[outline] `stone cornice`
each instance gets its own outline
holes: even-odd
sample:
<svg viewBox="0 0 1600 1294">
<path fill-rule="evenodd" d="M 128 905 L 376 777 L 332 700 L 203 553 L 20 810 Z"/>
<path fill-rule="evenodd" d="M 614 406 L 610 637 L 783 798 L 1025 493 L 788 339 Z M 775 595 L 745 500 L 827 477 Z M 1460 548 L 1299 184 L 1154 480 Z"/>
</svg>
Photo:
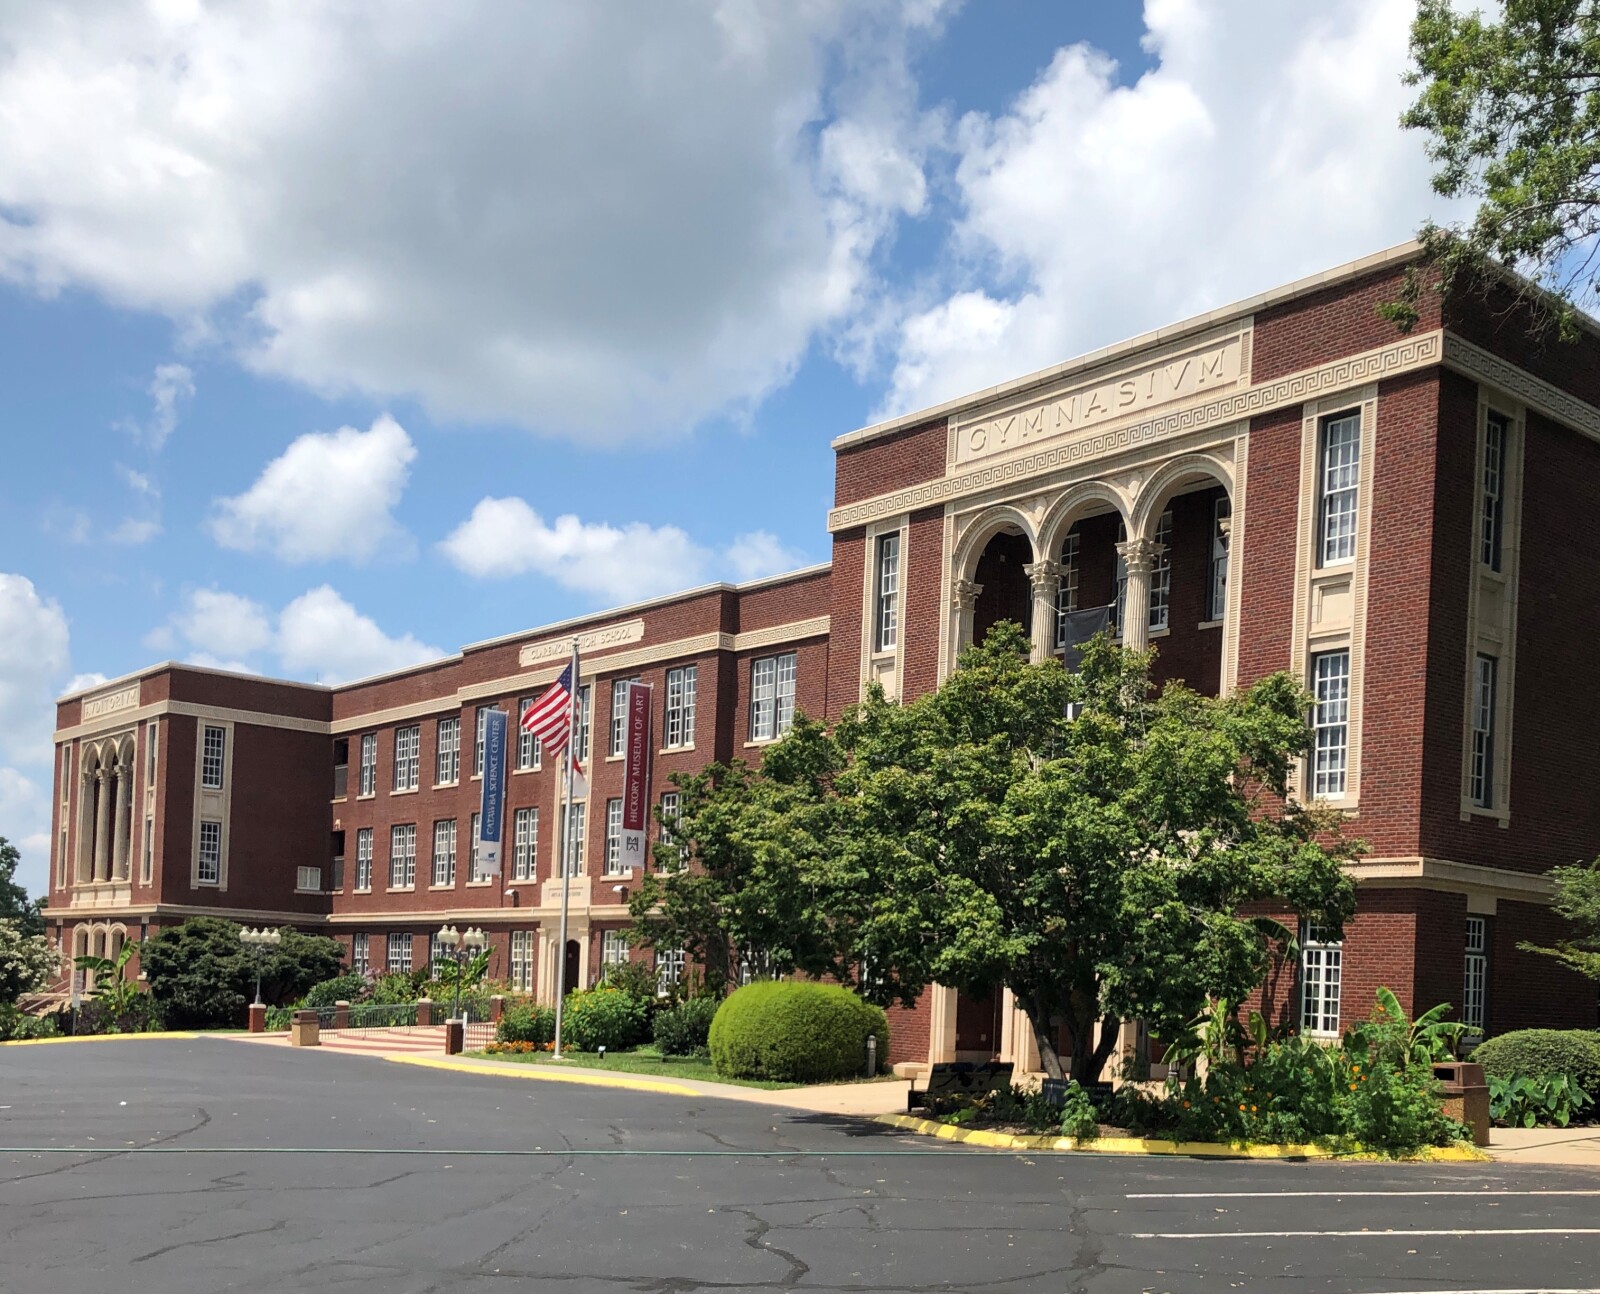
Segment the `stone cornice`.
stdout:
<svg viewBox="0 0 1600 1294">
<path fill-rule="evenodd" d="M 1444 339 L 1444 362 L 1447 367 L 1513 395 L 1538 411 L 1594 440 L 1600 441 L 1600 409 L 1580 399 L 1508 361 L 1452 333 L 1446 332 Z"/>
<path fill-rule="evenodd" d="M 1348 865 L 1346 869 L 1360 885 L 1393 888 L 1413 888 L 1489 894 L 1512 901 L 1549 903 L 1554 889 L 1547 875 L 1440 859 L 1415 856 L 1390 858 L 1365 858 Z"/>
<path fill-rule="evenodd" d="M 1015 480 L 1020 481 L 1200 429 L 1233 422 L 1349 388 L 1439 364 L 1443 355 L 1443 331 L 1406 336 L 1388 345 L 1162 412 L 1158 415 L 993 462 L 831 510 L 827 528 L 835 533 L 877 520 L 963 498 Z"/>
</svg>

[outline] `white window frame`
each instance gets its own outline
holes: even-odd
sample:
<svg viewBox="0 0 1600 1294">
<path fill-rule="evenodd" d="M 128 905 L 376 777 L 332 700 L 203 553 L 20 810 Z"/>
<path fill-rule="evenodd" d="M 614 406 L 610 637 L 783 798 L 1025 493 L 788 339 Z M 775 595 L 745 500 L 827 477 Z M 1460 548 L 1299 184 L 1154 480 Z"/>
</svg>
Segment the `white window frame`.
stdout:
<svg viewBox="0 0 1600 1294">
<path fill-rule="evenodd" d="M 355 932 L 352 937 L 352 970 L 366 978 L 371 978 L 370 943 L 370 934 L 366 932 Z"/>
<path fill-rule="evenodd" d="M 1483 470 L 1481 485 L 1481 526 L 1479 560 L 1482 565 L 1497 573 L 1502 572 L 1503 562 L 1506 498 L 1506 462 L 1510 439 L 1510 417 L 1491 408 L 1486 411 Z"/>
<path fill-rule="evenodd" d="M 395 792 L 416 791 L 420 782 L 420 725 L 408 725 L 396 728 L 394 739 L 394 771 L 392 787 Z"/>
<path fill-rule="evenodd" d="M 697 665 L 691 664 L 670 669 L 666 672 L 666 705 L 664 731 L 664 748 L 669 749 L 692 749 L 695 743 L 695 722 L 697 695 Z"/>
<path fill-rule="evenodd" d="M 1302 1033 L 1312 1037 L 1337 1038 L 1339 1033 L 1342 975 L 1342 941 L 1328 940 L 1326 931 L 1304 922 L 1300 964 L 1300 1016 Z"/>
<path fill-rule="evenodd" d="M 224 727 L 204 724 L 202 737 L 201 788 L 209 790 L 222 790 L 224 783 L 227 732 Z"/>
<path fill-rule="evenodd" d="M 1312 689 L 1314 700 L 1312 710 L 1313 745 L 1309 760 L 1313 799 L 1339 799 L 1348 795 L 1350 687 L 1351 650 L 1348 646 L 1313 654 L 1311 661 Z"/>
<path fill-rule="evenodd" d="M 391 825 L 391 835 L 389 889 L 414 889 L 415 880 L 416 823 Z"/>
<path fill-rule="evenodd" d="M 1472 724 L 1469 781 L 1469 798 L 1474 806 L 1493 810 L 1498 789 L 1495 776 L 1495 732 L 1498 701 L 1498 657 L 1479 651 L 1474 657 Z"/>
<path fill-rule="evenodd" d="M 360 736 L 360 765 L 358 785 L 358 797 L 368 797 L 375 795 L 376 785 L 377 751 L 377 733 L 367 733 Z"/>
<path fill-rule="evenodd" d="M 591 684 L 583 684 L 579 690 L 577 748 L 577 757 L 580 763 L 587 764 L 590 756 L 593 689 Z"/>
<path fill-rule="evenodd" d="M 458 784 L 460 764 L 460 734 L 461 724 L 460 715 L 438 719 L 436 738 L 436 785 L 442 786 Z"/>
<path fill-rule="evenodd" d="M 602 931 L 600 956 L 603 978 L 611 966 L 626 965 L 629 960 L 629 945 L 626 940 L 626 932 L 621 929 L 611 928 Z"/>
<path fill-rule="evenodd" d="M 1168 629 L 1170 621 L 1170 607 L 1172 568 L 1172 513 L 1169 508 L 1160 515 L 1155 534 L 1157 549 L 1149 581 L 1149 603 L 1147 626 L 1150 633 Z"/>
<path fill-rule="evenodd" d="M 469 871 L 470 883 L 484 883 L 494 879 L 492 875 L 485 870 L 486 864 L 479 859 L 478 847 L 481 843 L 480 832 L 481 813 L 473 810 L 469 819 L 469 836 L 471 844 L 471 865 Z"/>
<path fill-rule="evenodd" d="M 141 873 L 141 884 L 150 885 L 153 879 L 153 850 L 154 820 L 153 815 L 147 814 L 144 819 L 143 827 Z M 65 850 L 65 829 L 63 829 L 63 854 Z"/>
<path fill-rule="evenodd" d="M 1356 556 L 1360 505 L 1359 490 L 1362 444 L 1361 413 L 1358 408 L 1323 417 L 1318 430 L 1317 513 L 1317 568 L 1326 568 L 1354 562 Z"/>
<path fill-rule="evenodd" d="M 577 800 L 569 804 L 568 822 L 563 845 L 565 876 L 579 876 L 584 874 L 585 852 L 585 838 L 587 826 L 587 801 Z"/>
<path fill-rule="evenodd" d="M 146 725 L 146 790 L 156 785 L 157 778 L 159 742 L 159 720 L 150 720 Z M 63 752 L 70 755 L 70 746 Z M 64 768 L 64 775 L 68 771 Z"/>
<path fill-rule="evenodd" d="M 413 967 L 413 936 L 409 933 L 389 932 L 386 937 L 386 950 L 385 969 L 388 974 L 409 974 Z"/>
<path fill-rule="evenodd" d="M 1220 623 L 1226 616 L 1227 587 L 1229 575 L 1229 555 L 1231 531 L 1231 498 L 1224 492 L 1215 499 L 1213 504 L 1208 582 L 1207 620 Z"/>
<path fill-rule="evenodd" d="M 536 702 L 537 697 L 524 697 L 519 700 L 518 711 L 517 771 L 536 771 L 542 767 L 542 747 L 538 735 L 522 728 L 521 723 L 527 712 Z"/>
<path fill-rule="evenodd" d="M 436 887 L 454 887 L 456 879 L 457 845 L 457 820 L 452 818 L 434 821 L 431 884 Z"/>
<path fill-rule="evenodd" d="M 510 937 L 510 961 L 512 986 L 522 992 L 531 993 L 533 989 L 533 980 L 536 956 L 536 932 L 531 930 L 512 930 Z"/>
<path fill-rule="evenodd" d="M 657 976 L 658 994 L 665 997 L 672 988 L 682 983 L 686 965 L 685 949 L 680 948 L 657 948 L 655 955 L 655 965 Z"/>
<path fill-rule="evenodd" d="M 1485 1030 L 1488 987 L 1489 953 L 1487 917 L 1469 915 L 1466 920 L 1463 991 L 1460 1017 L 1469 1034 L 1482 1038 Z"/>
<path fill-rule="evenodd" d="M 901 538 L 900 530 L 892 530 L 877 536 L 874 558 L 873 633 L 873 651 L 883 653 L 896 650 L 898 642 L 898 617 Z"/>
<path fill-rule="evenodd" d="M 661 822 L 658 833 L 658 843 L 672 845 L 676 842 L 672 828 L 665 824 L 676 821 L 680 806 L 680 793 L 676 791 L 662 793 L 660 800 L 660 810 Z"/>
<path fill-rule="evenodd" d="M 318 866 L 299 865 L 297 871 L 296 890 L 300 892 L 320 893 L 322 889 L 322 869 Z"/>
<path fill-rule="evenodd" d="M 1064 538 L 1059 557 L 1060 575 L 1056 606 L 1055 648 L 1059 651 L 1064 650 L 1066 643 L 1068 615 L 1078 609 L 1079 577 L 1079 564 L 1081 552 L 1081 537 L 1076 527 Z"/>
<path fill-rule="evenodd" d="M 354 889 L 358 892 L 369 892 L 372 887 L 373 849 L 374 829 L 370 826 L 357 829 L 356 840 Z"/>
<path fill-rule="evenodd" d="M 611 707 L 609 721 L 608 758 L 621 758 L 625 753 L 628 689 L 630 684 L 641 681 L 638 677 L 613 680 L 611 687 Z"/>
<path fill-rule="evenodd" d="M 476 708 L 474 747 L 473 760 L 473 778 L 482 778 L 484 763 L 485 735 L 487 715 L 492 706 L 484 705 Z"/>
<path fill-rule="evenodd" d="M 751 687 L 749 741 L 767 741 L 781 738 L 791 729 L 794 715 L 797 678 L 797 652 L 789 652 L 753 660 L 751 666 Z"/>
<path fill-rule="evenodd" d="M 537 856 L 539 821 L 539 811 L 537 807 L 524 807 L 514 810 L 512 881 L 531 882 L 537 880 Z"/>
<path fill-rule="evenodd" d="M 211 886 L 220 885 L 222 837 L 223 824 L 219 819 L 202 819 L 199 823 L 196 874 L 197 884 Z"/>
<path fill-rule="evenodd" d="M 602 875 L 613 876 L 626 874 L 630 870 L 622 865 L 621 844 L 623 800 L 619 797 L 607 798 L 606 806 L 605 856 Z"/>
</svg>

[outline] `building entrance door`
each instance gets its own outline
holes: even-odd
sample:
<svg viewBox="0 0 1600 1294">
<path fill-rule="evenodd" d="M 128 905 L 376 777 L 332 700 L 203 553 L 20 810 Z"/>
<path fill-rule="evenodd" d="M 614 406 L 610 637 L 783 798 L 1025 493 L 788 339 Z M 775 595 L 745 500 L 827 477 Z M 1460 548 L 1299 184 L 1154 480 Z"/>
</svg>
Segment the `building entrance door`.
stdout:
<svg viewBox="0 0 1600 1294">
<path fill-rule="evenodd" d="M 566 943 L 563 982 L 567 993 L 583 987 L 579 982 L 580 964 L 580 946 L 576 940 L 570 940 Z"/>
</svg>

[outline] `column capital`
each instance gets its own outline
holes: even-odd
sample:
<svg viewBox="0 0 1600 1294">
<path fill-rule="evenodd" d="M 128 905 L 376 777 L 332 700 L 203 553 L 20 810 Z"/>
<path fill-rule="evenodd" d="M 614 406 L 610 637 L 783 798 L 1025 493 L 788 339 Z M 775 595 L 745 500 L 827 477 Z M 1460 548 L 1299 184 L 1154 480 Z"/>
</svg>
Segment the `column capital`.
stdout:
<svg viewBox="0 0 1600 1294">
<path fill-rule="evenodd" d="M 1230 538 L 1231 534 L 1232 516 L 1227 516 L 1219 519 L 1217 523 L 1218 530 L 1222 538 L 1226 541 Z"/>
<path fill-rule="evenodd" d="M 1148 575 L 1153 569 L 1158 558 L 1165 550 L 1165 546 L 1151 539 L 1141 539 L 1117 542 L 1116 549 L 1124 561 L 1129 575 Z"/>
<path fill-rule="evenodd" d="M 960 579 L 953 582 L 951 604 L 953 609 L 965 612 L 973 609 L 983 588 L 981 584 L 965 579 Z"/>
<path fill-rule="evenodd" d="M 1058 590 L 1063 569 L 1059 562 L 1048 560 L 1042 560 L 1024 566 L 1024 571 L 1028 575 L 1034 595 L 1053 598 Z"/>
<path fill-rule="evenodd" d="M 111 770 L 103 765 L 93 770 L 92 776 L 94 781 L 98 784 L 103 784 L 108 781 L 111 774 Z"/>
</svg>

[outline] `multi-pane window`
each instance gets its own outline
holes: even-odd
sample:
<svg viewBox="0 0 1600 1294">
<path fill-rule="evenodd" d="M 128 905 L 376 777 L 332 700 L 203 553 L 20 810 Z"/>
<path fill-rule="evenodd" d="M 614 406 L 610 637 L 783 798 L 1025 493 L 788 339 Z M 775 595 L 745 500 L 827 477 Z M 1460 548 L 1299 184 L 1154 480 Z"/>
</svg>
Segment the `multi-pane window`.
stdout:
<svg viewBox="0 0 1600 1294">
<path fill-rule="evenodd" d="M 622 874 L 629 870 L 622 865 L 621 844 L 623 805 L 621 798 L 609 798 L 606 805 L 606 822 L 604 874 L 610 875 Z"/>
<path fill-rule="evenodd" d="M 657 949 L 655 957 L 658 982 L 658 991 L 664 994 L 682 982 L 686 961 L 685 951 L 681 947 L 676 949 L 662 948 Z"/>
<path fill-rule="evenodd" d="M 459 779 L 460 757 L 460 716 L 454 716 L 437 721 L 436 784 L 455 784 Z"/>
<path fill-rule="evenodd" d="M 1322 425 L 1319 464 L 1319 565 L 1326 566 L 1354 559 L 1356 548 L 1360 443 L 1360 416 L 1357 411 L 1326 419 Z"/>
<path fill-rule="evenodd" d="M 360 740 L 360 767 L 358 789 L 358 794 L 364 796 L 374 795 L 376 786 L 377 746 L 377 735 L 373 733 L 363 734 Z"/>
<path fill-rule="evenodd" d="M 753 661 L 750 724 L 750 739 L 754 741 L 773 739 L 788 732 L 793 723 L 797 670 L 797 653 L 787 653 Z"/>
<path fill-rule="evenodd" d="M 1308 1035 L 1337 1036 L 1339 1028 L 1340 988 L 1342 969 L 1342 944 L 1329 939 L 1327 930 L 1307 924 L 1302 942 L 1301 969 L 1301 1028 Z"/>
<path fill-rule="evenodd" d="M 661 826 L 659 832 L 659 843 L 670 845 L 675 844 L 674 827 L 676 823 L 680 802 L 679 792 L 666 792 L 661 796 L 660 805 Z"/>
<path fill-rule="evenodd" d="M 356 861 L 354 883 L 354 888 L 359 891 L 370 890 L 372 882 L 373 846 L 373 828 L 358 828 L 356 842 Z"/>
<path fill-rule="evenodd" d="M 413 887 L 415 880 L 416 824 L 402 824 L 391 826 L 390 878 L 389 883 L 391 888 Z"/>
<path fill-rule="evenodd" d="M 570 804 L 564 844 L 565 876 L 575 876 L 581 874 L 584 860 L 584 839 L 586 827 L 586 802 L 577 801 Z"/>
<path fill-rule="evenodd" d="M 1060 555 L 1060 580 L 1057 596 L 1057 613 L 1055 639 L 1056 648 L 1060 650 L 1066 646 L 1067 616 L 1078 609 L 1080 534 L 1075 529 L 1065 537 Z"/>
<path fill-rule="evenodd" d="M 1314 699 L 1312 722 L 1314 740 L 1312 756 L 1313 794 L 1315 798 L 1336 798 L 1345 794 L 1347 779 L 1350 652 L 1348 648 L 1316 654 L 1312 659 L 1312 688 Z"/>
<path fill-rule="evenodd" d="M 1472 741 L 1469 790 L 1472 804 L 1491 809 L 1494 804 L 1494 739 L 1497 681 L 1497 658 L 1480 653 L 1475 656 L 1473 684 L 1472 725 Z"/>
<path fill-rule="evenodd" d="M 456 877 L 457 823 L 455 819 L 435 821 L 433 837 L 432 874 L 431 883 L 435 886 L 454 886 Z"/>
<path fill-rule="evenodd" d="M 1480 916 L 1468 916 L 1466 924 L 1464 975 L 1461 1020 L 1469 1033 L 1481 1037 L 1485 1030 L 1488 963 L 1487 919 Z"/>
<path fill-rule="evenodd" d="M 218 726 L 204 726 L 201 772 L 201 784 L 204 789 L 221 789 L 223 784 L 226 738 L 226 730 Z"/>
<path fill-rule="evenodd" d="M 639 678 L 614 680 L 612 684 L 608 750 L 609 757 L 621 757 L 625 752 L 628 689 L 631 682 L 639 682 Z"/>
<path fill-rule="evenodd" d="M 541 763 L 541 744 L 536 734 L 523 728 L 520 721 L 534 704 L 537 698 L 525 697 L 518 702 L 518 710 L 517 769 L 523 771 L 537 769 Z"/>
<path fill-rule="evenodd" d="M 352 946 L 352 968 L 355 973 L 367 978 L 371 974 L 370 951 L 370 934 L 363 932 L 358 932 L 353 935 Z"/>
<path fill-rule="evenodd" d="M 412 936 L 408 933 L 389 933 L 387 937 L 386 962 L 386 970 L 391 974 L 411 973 L 412 967 Z"/>
<path fill-rule="evenodd" d="M 395 791 L 417 790 L 419 784 L 420 768 L 420 726 L 412 725 L 396 729 L 395 737 L 395 751 L 393 785 Z"/>
<path fill-rule="evenodd" d="M 320 892 L 322 881 L 322 868 L 315 866 L 298 866 L 297 871 L 296 889 L 300 891 L 311 892 Z"/>
<path fill-rule="evenodd" d="M 601 949 L 602 977 L 607 976 L 610 967 L 626 964 L 629 959 L 629 947 L 624 930 L 608 929 L 602 932 Z"/>
<path fill-rule="evenodd" d="M 471 856 L 470 878 L 472 882 L 481 882 L 492 879 L 486 865 L 479 857 L 479 847 L 481 843 L 480 822 L 481 814 L 475 810 L 470 816 L 469 833 Z"/>
<path fill-rule="evenodd" d="M 1221 495 L 1214 502 L 1211 534 L 1208 591 L 1207 620 L 1220 621 L 1225 617 L 1229 560 L 1231 501 L 1226 495 Z"/>
<path fill-rule="evenodd" d="M 592 716 L 592 685 L 585 684 L 579 690 L 578 719 L 578 730 L 576 743 L 577 757 L 580 763 L 587 763 L 590 753 L 591 720 Z"/>
<path fill-rule="evenodd" d="M 514 817 L 512 878 L 516 881 L 536 881 L 539 811 L 534 806 L 516 809 Z"/>
<path fill-rule="evenodd" d="M 1159 520 L 1155 536 L 1157 551 L 1150 577 L 1148 626 L 1151 632 L 1168 628 L 1171 590 L 1172 560 L 1172 512 L 1164 511 Z"/>
<path fill-rule="evenodd" d="M 484 759 L 485 735 L 488 711 L 493 707 L 485 706 L 479 706 L 476 711 L 475 735 L 473 761 L 473 775 L 479 777 L 483 775 Z"/>
<path fill-rule="evenodd" d="M 896 648 L 898 633 L 898 597 L 900 546 L 900 536 L 897 531 L 878 537 L 875 570 L 875 584 L 873 630 L 874 650 L 888 651 Z"/>
<path fill-rule="evenodd" d="M 202 884 L 218 884 L 220 880 L 220 868 L 222 825 L 218 820 L 202 820 L 199 825 L 199 842 L 197 872 L 197 881 Z"/>
<path fill-rule="evenodd" d="M 441 969 L 444 964 L 453 960 L 453 952 L 449 945 L 443 943 L 436 933 L 430 937 L 429 956 L 428 966 L 430 978 L 436 981 L 440 978 Z"/>
<path fill-rule="evenodd" d="M 143 833 L 143 849 L 141 867 L 141 882 L 146 885 L 151 883 L 153 875 L 153 847 L 154 829 L 153 816 L 147 815 L 144 820 Z M 65 843 L 63 839 L 63 855 L 65 850 Z"/>
<path fill-rule="evenodd" d="M 1505 466 L 1508 421 L 1504 415 L 1490 411 L 1486 418 L 1482 490 L 1482 524 L 1479 560 L 1492 571 L 1501 570 L 1504 509 Z"/>
<path fill-rule="evenodd" d="M 510 948 L 511 981 L 514 988 L 524 992 L 532 992 L 533 983 L 536 943 L 536 932 L 529 930 L 511 931 Z"/>
<path fill-rule="evenodd" d="M 159 723 L 153 720 L 146 724 L 146 752 L 147 756 L 146 779 L 146 787 L 154 786 L 157 778 L 159 734 Z M 64 764 L 63 769 L 64 781 L 70 759 L 70 747 L 64 750 Z"/>
<path fill-rule="evenodd" d="M 697 680 L 697 666 L 690 665 L 667 670 L 666 679 L 665 748 L 688 747 L 694 745 L 694 732 Z"/>
</svg>

